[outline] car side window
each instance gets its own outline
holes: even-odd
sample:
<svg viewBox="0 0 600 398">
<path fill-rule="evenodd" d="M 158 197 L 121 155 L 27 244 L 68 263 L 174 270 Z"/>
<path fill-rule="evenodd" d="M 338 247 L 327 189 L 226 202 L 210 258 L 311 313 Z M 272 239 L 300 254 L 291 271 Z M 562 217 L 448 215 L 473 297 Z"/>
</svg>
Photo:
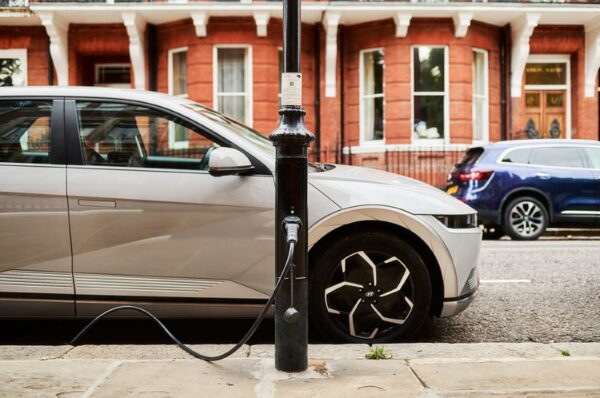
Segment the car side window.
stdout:
<svg viewBox="0 0 600 398">
<path fill-rule="evenodd" d="M 50 162 L 50 128 L 53 100 L 11 100 L 9 101 L 0 101 L 0 162 L 46 164 Z"/>
<path fill-rule="evenodd" d="M 591 167 L 597 170 L 600 170 L 600 148 L 585 147 L 584 150 L 586 153 L 590 161 L 591 165 Z"/>
<path fill-rule="evenodd" d="M 529 163 L 529 159 L 531 148 L 520 148 L 512 150 L 508 153 L 502 158 L 502 162 L 513 163 L 525 164 Z"/>
<path fill-rule="evenodd" d="M 208 161 L 211 151 L 218 145 L 195 130 L 183 120 L 142 105 L 113 102 L 77 101 L 77 111 L 79 131 L 85 165 L 102 166 L 156 168 L 196 170 L 208 170 Z"/>
<path fill-rule="evenodd" d="M 579 148 L 575 147 L 548 147 L 546 148 L 537 148 L 533 149 L 532 164 L 537 165 L 559 167 L 564 167 L 583 168 L 584 166 L 583 160 L 581 156 Z"/>
</svg>

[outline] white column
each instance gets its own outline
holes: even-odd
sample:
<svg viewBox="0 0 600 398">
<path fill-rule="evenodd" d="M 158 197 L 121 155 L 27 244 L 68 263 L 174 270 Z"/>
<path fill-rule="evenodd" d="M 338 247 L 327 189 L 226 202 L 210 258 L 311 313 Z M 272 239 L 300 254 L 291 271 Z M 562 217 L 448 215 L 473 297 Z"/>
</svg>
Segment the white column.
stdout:
<svg viewBox="0 0 600 398">
<path fill-rule="evenodd" d="M 585 87 L 584 91 L 585 97 L 589 98 L 594 97 L 597 90 L 596 79 L 600 65 L 600 17 L 595 19 L 590 23 L 586 24 L 585 29 L 585 72 L 584 83 Z"/>
<path fill-rule="evenodd" d="M 336 97 L 336 79 L 337 47 L 337 30 L 340 18 L 340 14 L 328 12 L 324 15 L 323 23 L 326 33 L 325 69 L 325 97 Z"/>
<path fill-rule="evenodd" d="M 511 96 L 516 98 L 521 97 L 521 90 L 523 74 L 527 61 L 530 49 L 529 40 L 540 18 L 540 14 L 528 13 L 511 25 L 512 42 L 511 59 Z"/>
<path fill-rule="evenodd" d="M 134 88 L 141 90 L 145 89 L 146 84 L 145 73 L 145 41 L 144 35 L 146 23 L 139 14 L 132 12 L 123 12 L 122 15 L 123 22 L 126 28 L 129 38 L 129 51 L 134 74 Z"/>
<path fill-rule="evenodd" d="M 270 16 L 268 12 L 255 12 L 253 15 L 256 24 L 257 30 L 257 36 L 260 37 L 266 37 L 267 35 L 267 29 Z"/>
<path fill-rule="evenodd" d="M 398 12 L 394 17 L 394 21 L 396 25 L 396 37 L 403 38 L 407 36 L 408 29 L 412 18 L 412 14 L 403 12 Z"/>
<path fill-rule="evenodd" d="M 196 35 L 199 37 L 207 37 L 207 24 L 209 19 L 209 15 L 207 12 L 199 11 L 197 12 L 192 12 L 191 15 L 192 20 L 195 27 Z"/>
<path fill-rule="evenodd" d="M 455 28 L 455 37 L 460 38 L 464 38 L 467 33 L 473 17 L 473 13 L 469 12 L 460 12 L 453 17 Z"/>
<path fill-rule="evenodd" d="M 56 14 L 52 12 L 40 12 L 38 15 L 42 23 L 45 28 L 50 40 L 50 52 L 56 73 L 58 85 L 65 86 L 69 84 L 68 42 L 68 33 L 69 25 Z"/>
</svg>

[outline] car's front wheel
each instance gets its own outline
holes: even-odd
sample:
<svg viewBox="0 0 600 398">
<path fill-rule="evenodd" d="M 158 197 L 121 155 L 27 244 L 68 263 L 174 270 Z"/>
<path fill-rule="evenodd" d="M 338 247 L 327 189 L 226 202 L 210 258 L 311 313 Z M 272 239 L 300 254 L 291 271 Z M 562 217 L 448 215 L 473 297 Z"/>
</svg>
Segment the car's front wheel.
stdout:
<svg viewBox="0 0 600 398">
<path fill-rule="evenodd" d="M 336 241 L 324 250 L 310 267 L 310 301 L 312 324 L 323 335 L 350 342 L 373 343 L 396 341 L 410 336 L 419 329 L 429 312 L 432 292 L 431 283 L 428 271 L 422 258 L 410 244 L 392 235 L 381 232 L 364 232 L 346 236 Z"/>
<path fill-rule="evenodd" d="M 537 239 L 544 233 L 547 226 L 549 218 L 548 213 L 545 207 L 538 199 L 531 197 L 521 197 L 513 200 L 508 204 L 504 213 L 504 228 L 506 232 L 512 239 L 519 240 L 533 240 Z"/>
</svg>

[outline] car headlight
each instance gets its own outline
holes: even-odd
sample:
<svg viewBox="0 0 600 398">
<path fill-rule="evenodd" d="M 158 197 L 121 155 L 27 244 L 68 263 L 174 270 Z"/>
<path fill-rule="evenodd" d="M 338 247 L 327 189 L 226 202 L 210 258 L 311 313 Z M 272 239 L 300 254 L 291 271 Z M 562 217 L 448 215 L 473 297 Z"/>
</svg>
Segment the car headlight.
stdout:
<svg viewBox="0 0 600 398">
<path fill-rule="evenodd" d="M 448 228 L 455 229 L 473 228 L 478 226 L 477 221 L 477 214 L 468 214 L 464 215 L 439 215 L 433 216 Z"/>
</svg>

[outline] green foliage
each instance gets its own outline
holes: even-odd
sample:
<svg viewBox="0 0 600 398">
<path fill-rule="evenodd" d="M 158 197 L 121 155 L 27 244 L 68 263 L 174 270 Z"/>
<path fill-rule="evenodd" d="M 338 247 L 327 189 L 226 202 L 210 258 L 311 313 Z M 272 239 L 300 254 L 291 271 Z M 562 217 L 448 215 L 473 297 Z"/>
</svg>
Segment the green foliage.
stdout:
<svg viewBox="0 0 600 398">
<path fill-rule="evenodd" d="M 569 356 L 571 355 L 569 351 L 567 350 L 561 350 L 561 355 L 565 356 Z"/>
<path fill-rule="evenodd" d="M 385 350 L 383 346 L 373 346 L 370 350 L 365 356 L 366 359 L 376 360 L 380 360 L 391 359 L 392 357 L 391 353 Z"/>
</svg>

